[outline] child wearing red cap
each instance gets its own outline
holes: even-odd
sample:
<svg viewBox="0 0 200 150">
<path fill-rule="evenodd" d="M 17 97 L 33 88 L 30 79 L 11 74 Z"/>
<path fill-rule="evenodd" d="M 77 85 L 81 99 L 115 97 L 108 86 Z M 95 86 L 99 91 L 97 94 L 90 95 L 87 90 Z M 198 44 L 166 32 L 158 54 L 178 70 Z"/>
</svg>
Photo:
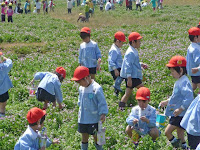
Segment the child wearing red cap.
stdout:
<svg viewBox="0 0 200 150">
<path fill-rule="evenodd" d="M 9 95 L 8 90 L 13 87 L 13 86 L 8 74 L 10 71 L 12 67 L 12 60 L 5 57 L 4 57 L 2 52 L 0 52 L 0 117 L 4 117 L 5 115 L 5 109 L 8 98 L 9 100 Z"/>
<path fill-rule="evenodd" d="M 143 135 L 149 134 L 152 138 L 153 142 L 154 141 L 159 137 L 159 131 L 156 126 L 156 109 L 150 105 L 148 104 L 150 100 L 150 91 L 149 89 L 145 87 L 142 87 L 138 89 L 136 93 L 136 99 L 138 103 L 138 105 L 133 107 L 131 111 L 131 112 L 126 120 L 126 121 L 128 124 L 128 126 L 126 128 L 126 132 L 131 139 L 132 135 L 132 130 L 135 130 L 140 136 Z M 134 145 L 135 143 L 136 145 L 139 144 L 135 141 Z"/>
<path fill-rule="evenodd" d="M 60 89 L 62 81 L 64 80 L 66 76 L 66 72 L 64 68 L 62 67 L 57 67 L 55 71 L 55 73 L 45 72 L 37 72 L 34 76 L 33 81 L 32 79 L 31 84 L 34 84 L 35 79 L 36 80 L 40 80 L 40 82 L 38 86 L 38 90 L 37 91 L 36 96 L 39 101 L 44 101 L 44 105 L 43 109 L 47 109 L 49 101 L 50 102 L 52 102 L 54 107 L 55 105 L 56 107 L 56 99 L 59 105 L 59 108 L 62 109 L 62 104 L 61 104 L 63 100 L 61 88 Z"/>
<path fill-rule="evenodd" d="M 145 70 L 147 67 L 147 65 L 141 62 L 139 62 L 139 55 L 137 49 L 140 48 L 141 41 L 139 40 L 142 39 L 142 35 L 141 37 L 140 34 L 136 32 L 132 32 L 129 36 L 128 38 L 129 40 L 129 47 L 126 52 L 122 63 L 122 67 L 121 69 L 120 76 L 125 79 L 126 83 L 126 90 L 124 95 L 119 103 L 119 106 L 122 110 L 125 106 L 125 104 L 132 93 L 134 87 L 138 88 L 143 87 L 142 78 L 142 66 Z"/>
<path fill-rule="evenodd" d="M 120 31 L 119 31 L 115 33 L 114 38 L 114 42 L 111 47 L 109 51 L 108 62 L 108 64 L 109 70 L 112 76 L 115 81 L 115 83 L 113 87 L 115 88 L 115 93 L 117 97 L 120 91 L 121 93 L 122 91 L 120 87 L 123 80 L 122 76 L 121 78 L 120 76 L 120 72 L 122 64 L 123 58 L 122 60 L 122 55 L 120 50 L 121 46 L 122 48 L 123 42 L 126 42 L 124 33 Z"/>
<path fill-rule="evenodd" d="M 45 150 L 45 147 L 49 147 L 52 143 L 53 144 L 59 143 L 59 140 L 56 139 L 52 142 L 47 136 L 46 142 L 46 146 L 42 147 L 40 147 L 40 138 L 41 136 L 38 131 L 41 130 L 44 125 L 45 115 L 46 117 L 46 111 L 44 110 L 42 110 L 36 107 L 30 109 L 27 114 L 27 118 L 29 125 L 25 132 L 24 133 L 19 139 L 16 144 L 14 148 L 14 150 Z"/>
<path fill-rule="evenodd" d="M 171 71 L 171 75 L 177 80 L 174 85 L 173 91 L 171 97 L 167 100 L 160 102 L 159 106 L 163 107 L 167 106 L 166 110 L 165 115 L 170 117 L 169 123 L 166 128 L 165 130 L 165 134 L 170 142 L 171 142 L 172 146 L 176 148 L 180 147 L 184 149 L 187 149 L 187 145 L 184 138 L 184 130 L 180 125 L 180 123 L 182 119 L 185 114 L 187 109 L 192 101 L 194 99 L 193 94 L 192 86 L 187 76 L 185 75 L 187 74 L 186 67 L 186 60 L 184 57 L 180 56 L 173 56 L 170 60 L 168 64 L 166 65 L 169 69 Z M 175 130 L 177 130 L 178 139 L 175 138 L 172 133 Z"/>
<path fill-rule="evenodd" d="M 79 54 L 79 58 L 78 56 L 80 66 L 84 66 L 88 68 L 89 68 L 89 72 L 92 79 L 95 79 L 96 70 L 100 70 L 101 57 L 101 53 L 100 51 L 97 43 L 90 39 L 90 35 L 91 31 L 88 27 L 83 27 L 80 32 L 80 36 L 83 41 L 84 42 L 80 44 Z"/>
<path fill-rule="evenodd" d="M 95 146 L 97 150 L 103 150 L 102 145 L 98 145 L 97 142 L 97 137 L 94 132 L 95 130 L 98 131 L 98 122 L 101 120 L 103 122 L 105 121 L 105 117 L 108 113 L 108 109 L 106 101 L 104 96 L 102 87 L 92 79 L 91 78 L 89 74 L 89 69 L 83 66 L 80 66 L 75 69 L 73 77 L 71 80 L 75 81 L 80 85 L 79 90 L 78 104 L 79 108 L 78 119 L 78 132 L 82 134 L 82 137 L 81 150 L 87 150 L 88 148 L 88 143 L 89 135 L 93 135 L 94 140 L 95 142 Z"/>
<path fill-rule="evenodd" d="M 192 42 L 188 48 L 187 53 L 186 59 L 187 61 L 187 67 L 186 65 L 188 75 L 191 76 L 193 89 L 194 90 L 198 87 L 200 89 L 200 45 L 197 44 L 200 43 L 200 29 L 197 27 L 193 27 L 188 30 L 189 36 L 190 41 Z M 199 91 L 200 94 L 200 90 Z"/>
</svg>

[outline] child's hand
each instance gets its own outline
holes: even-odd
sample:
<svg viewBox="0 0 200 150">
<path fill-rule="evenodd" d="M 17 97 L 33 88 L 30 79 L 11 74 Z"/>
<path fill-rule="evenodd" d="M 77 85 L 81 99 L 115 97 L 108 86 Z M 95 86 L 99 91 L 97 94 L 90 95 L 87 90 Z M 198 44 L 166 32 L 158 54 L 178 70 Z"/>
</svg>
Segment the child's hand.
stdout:
<svg viewBox="0 0 200 150">
<path fill-rule="evenodd" d="M 166 106 L 168 104 L 168 100 L 164 101 L 161 101 L 159 105 L 161 108 Z"/>
<path fill-rule="evenodd" d="M 59 144 L 60 143 L 59 139 L 55 138 L 52 143 L 55 144 Z"/>
<path fill-rule="evenodd" d="M 139 120 L 138 119 L 134 119 L 133 122 L 133 124 L 137 124 Z"/>
<path fill-rule="evenodd" d="M 141 67 L 144 69 L 147 69 L 148 67 L 148 65 L 144 63 L 141 63 Z"/>
<path fill-rule="evenodd" d="M 149 118 L 148 120 L 145 116 L 141 116 L 140 119 L 141 120 L 144 122 L 149 123 Z"/>
<path fill-rule="evenodd" d="M 175 117 L 176 117 L 180 114 L 182 114 L 180 113 L 184 110 L 180 108 L 178 109 L 177 109 L 173 112 L 174 116 Z"/>
<path fill-rule="evenodd" d="M 105 120 L 105 114 L 102 114 L 100 118 L 100 119 L 102 122 L 102 124 Z"/>
<path fill-rule="evenodd" d="M 116 68 L 114 71 L 116 77 L 120 76 L 119 75 L 119 72 Z"/>
<path fill-rule="evenodd" d="M 197 68 L 192 68 L 192 73 L 195 74 L 200 70 Z"/>
<path fill-rule="evenodd" d="M 32 85 L 34 84 L 34 79 L 29 83 Z"/>
</svg>

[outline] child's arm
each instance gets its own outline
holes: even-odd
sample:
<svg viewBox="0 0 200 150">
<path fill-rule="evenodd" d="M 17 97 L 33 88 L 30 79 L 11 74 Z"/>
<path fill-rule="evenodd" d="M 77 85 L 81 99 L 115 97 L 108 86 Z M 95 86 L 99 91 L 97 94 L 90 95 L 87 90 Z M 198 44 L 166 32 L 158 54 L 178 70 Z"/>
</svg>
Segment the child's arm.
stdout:
<svg viewBox="0 0 200 150">
<path fill-rule="evenodd" d="M 1 70 L 2 68 L 4 72 L 8 73 L 11 69 L 13 65 L 12 62 L 12 60 L 5 57 L 3 57 L 3 63 L 2 61 L 3 65 L 1 66 Z M 0 62 L 0 64 L 1 64 L 1 63 Z"/>
<path fill-rule="evenodd" d="M 199 67 L 193 68 L 192 69 L 192 73 L 195 74 L 200 71 L 200 65 Z"/>
<path fill-rule="evenodd" d="M 114 69 L 115 76 L 119 76 L 119 70 L 118 72 L 116 64 L 117 56 L 117 52 L 113 50 L 112 49 L 109 53 L 109 57 L 108 60 L 109 65 L 112 69 L 113 71 Z"/>
<path fill-rule="evenodd" d="M 54 84 L 55 96 L 57 101 L 59 105 L 59 108 L 62 109 L 62 104 L 61 104 L 63 100 L 62 92 L 60 87 L 61 85 L 62 84 L 57 81 L 56 80 Z"/>
<path fill-rule="evenodd" d="M 78 62 L 81 67 L 82 59 L 82 52 L 81 45 L 79 49 L 79 53 Z"/>
<path fill-rule="evenodd" d="M 96 56 L 97 60 L 101 59 L 101 53 L 99 48 L 97 44 L 96 45 L 96 49 L 95 47 L 96 52 Z"/>
<path fill-rule="evenodd" d="M 200 51 L 197 49 L 196 48 L 193 52 L 193 57 L 192 55 L 194 63 L 199 65 L 198 67 L 192 68 L 192 73 L 194 74 L 200 71 L 200 65 L 199 66 L 200 63 Z"/>
<path fill-rule="evenodd" d="M 132 108 L 131 112 L 126 120 L 126 121 L 130 126 L 134 126 L 133 125 L 138 123 L 139 119 L 138 121 L 136 114 L 135 116 L 135 110 L 136 109 Z"/>
<path fill-rule="evenodd" d="M 30 84 L 34 84 L 34 81 L 37 80 L 42 80 L 47 73 L 48 72 L 37 72 L 34 76 L 34 77 L 30 83 Z"/>
<path fill-rule="evenodd" d="M 168 100 L 164 100 L 166 101 L 161 101 L 159 105 L 162 109 L 164 107 L 168 104 L 169 100 Z"/>
</svg>

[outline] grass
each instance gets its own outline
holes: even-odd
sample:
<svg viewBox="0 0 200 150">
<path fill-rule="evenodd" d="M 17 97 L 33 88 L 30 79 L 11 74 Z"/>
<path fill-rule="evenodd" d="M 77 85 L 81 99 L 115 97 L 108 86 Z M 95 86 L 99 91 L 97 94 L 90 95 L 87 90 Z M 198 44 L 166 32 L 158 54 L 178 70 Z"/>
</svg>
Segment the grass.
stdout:
<svg viewBox="0 0 200 150">
<path fill-rule="evenodd" d="M 97 82 L 102 85 L 109 108 L 109 113 L 106 121 L 104 125 L 107 129 L 106 134 L 107 142 L 104 147 L 106 150 L 133 149 L 133 147 L 124 131 L 127 124 L 125 121 L 132 108 L 127 108 L 124 112 L 118 111 L 118 103 L 123 93 L 117 98 L 113 95 L 113 91 L 112 87 L 113 81 L 108 69 L 108 65 L 107 61 L 108 55 L 108 51 L 112 45 L 114 33 L 120 30 L 124 32 L 127 38 L 130 32 L 137 31 L 143 36 L 142 43 L 139 53 L 141 61 L 146 63 L 150 66 L 148 70 L 143 71 L 144 76 L 146 77 L 145 86 L 151 89 L 151 100 L 150 104 L 157 108 L 160 101 L 164 100 L 171 95 L 173 86 L 175 81 L 170 75 L 168 69 L 164 66 L 172 56 L 179 54 L 185 56 L 188 47 L 190 43 L 187 32 L 189 28 L 198 24 L 200 16 L 199 11 L 199 0 L 192 0 L 188 1 L 184 0 L 172 0 L 164 1 L 164 9 L 153 12 L 151 6 L 144 8 L 142 12 L 136 11 L 126 11 L 124 5 L 120 8 L 117 4 L 115 11 L 104 12 L 100 12 L 98 6 L 96 6 L 94 16 L 90 18 L 90 23 L 77 23 L 78 14 L 84 11 L 83 7 L 76 7 L 72 9 L 72 15 L 67 14 L 66 1 L 58 0 L 56 4 L 55 12 L 47 15 L 25 14 L 13 16 L 14 23 L 1 23 L 0 30 L 0 48 L 5 54 L 5 55 L 13 60 L 13 67 L 10 73 L 10 77 L 14 86 L 9 92 L 11 95 L 6 108 L 8 117 L 0 121 L 0 146 L 2 150 L 6 150 L 13 149 L 16 142 L 25 130 L 27 126 L 26 115 L 28 110 L 32 107 L 36 106 L 42 108 L 42 103 L 38 102 L 35 98 L 29 98 L 28 91 L 29 84 L 34 74 L 38 71 L 48 71 L 53 72 L 57 66 L 62 66 L 66 69 L 67 73 L 66 79 L 62 85 L 65 108 L 63 111 L 53 110 L 50 106 L 47 110 L 48 115 L 45 124 L 48 130 L 48 135 L 52 138 L 59 138 L 62 142 L 58 145 L 53 145 L 48 149 L 59 150 L 73 150 L 80 149 L 81 136 L 77 131 L 77 118 L 78 108 L 77 104 L 78 90 L 78 85 L 70 81 L 74 70 L 78 65 L 78 49 L 81 42 L 79 35 L 80 29 L 84 26 L 90 27 L 92 31 L 91 35 L 91 39 L 97 42 L 102 53 L 102 70 L 96 77 Z M 141 143 L 137 148 L 141 150 L 149 149 L 154 150 L 160 149 L 169 150 L 174 149 L 168 144 L 162 128 L 162 134 L 156 143 L 151 142 L 150 137 L 147 136 L 141 139 Z M 129 101 L 130 104 L 136 105 L 135 98 L 135 89 L 133 93 Z M 123 56 L 129 43 L 125 43 L 122 48 Z M 89 145 L 89 149 L 95 149 L 90 138 Z M 125 90 L 124 82 L 121 89 Z"/>
</svg>

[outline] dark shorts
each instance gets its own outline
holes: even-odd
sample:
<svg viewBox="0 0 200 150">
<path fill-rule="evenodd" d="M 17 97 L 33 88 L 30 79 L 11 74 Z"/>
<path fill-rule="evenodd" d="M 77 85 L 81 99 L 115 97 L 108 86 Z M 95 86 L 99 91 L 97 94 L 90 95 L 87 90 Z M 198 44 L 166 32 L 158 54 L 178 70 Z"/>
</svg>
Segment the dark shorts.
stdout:
<svg viewBox="0 0 200 150">
<path fill-rule="evenodd" d="M 89 68 L 89 74 L 96 74 L 96 67 L 92 68 Z"/>
<path fill-rule="evenodd" d="M 193 83 L 197 84 L 200 83 L 200 76 L 191 76 L 192 80 L 192 84 Z"/>
<path fill-rule="evenodd" d="M 115 76 L 114 70 L 110 72 L 114 80 L 118 77 Z M 121 68 L 117 68 L 117 69 L 120 73 Z"/>
<path fill-rule="evenodd" d="M 36 95 L 36 96 L 38 100 L 39 101 L 43 101 L 48 100 L 46 101 L 54 102 L 56 100 L 55 95 L 52 95 L 45 90 L 41 88 L 38 88 Z"/>
<path fill-rule="evenodd" d="M 180 126 L 180 123 L 183 117 L 179 116 L 175 117 L 171 117 L 169 121 L 169 124 L 173 125 L 180 128 L 185 129 Z"/>
<path fill-rule="evenodd" d="M 190 134 L 187 133 L 188 139 L 188 143 L 190 147 L 190 149 L 196 149 L 196 148 L 200 142 L 200 136 L 194 136 Z"/>
<path fill-rule="evenodd" d="M 142 81 L 138 78 L 132 78 L 132 87 L 128 87 L 127 84 L 127 77 L 125 80 L 126 84 L 126 88 L 131 88 L 131 89 L 138 86 L 138 85 L 142 84 Z"/>
<path fill-rule="evenodd" d="M 78 132 L 81 133 L 88 133 L 90 135 L 94 135 L 95 134 L 95 130 L 98 131 L 98 123 L 92 124 L 82 124 L 78 123 Z"/>
<path fill-rule="evenodd" d="M 2 102 L 2 103 L 7 101 L 9 98 L 8 90 L 7 92 L 1 95 L 0 96 L 0 102 Z"/>
</svg>

